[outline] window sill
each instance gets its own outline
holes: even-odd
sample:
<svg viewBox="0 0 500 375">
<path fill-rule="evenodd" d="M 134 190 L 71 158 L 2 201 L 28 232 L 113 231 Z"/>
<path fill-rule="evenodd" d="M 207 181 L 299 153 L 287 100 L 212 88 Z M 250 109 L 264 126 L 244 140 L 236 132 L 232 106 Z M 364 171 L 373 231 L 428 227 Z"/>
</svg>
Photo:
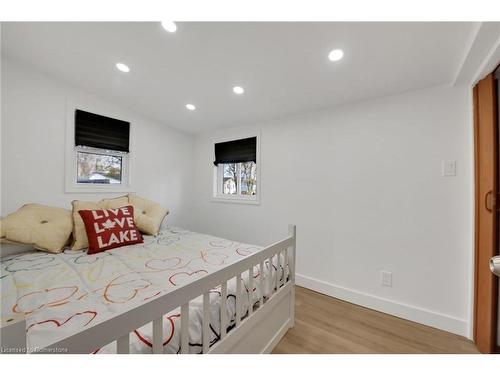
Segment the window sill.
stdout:
<svg viewBox="0 0 500 375">
<path fill-rule="evenodd" d="M 215 203 L 228 203 L 243 204 L 256 205 L 260 205 L 260 202 L 258 197 L 254 199 L 236 198 L 215 197 L 212 197 L 211 201 Z"/>
<path fill-rule="evenodd" d="M 136 191 L 133 188 L 128 186 L 116 186 L 118 187 L 110 186 L 101 186 L 103 187 L 95 186 L 73 186 L 66 187 L 65 193 L 132 193 Z"/>
</svg>

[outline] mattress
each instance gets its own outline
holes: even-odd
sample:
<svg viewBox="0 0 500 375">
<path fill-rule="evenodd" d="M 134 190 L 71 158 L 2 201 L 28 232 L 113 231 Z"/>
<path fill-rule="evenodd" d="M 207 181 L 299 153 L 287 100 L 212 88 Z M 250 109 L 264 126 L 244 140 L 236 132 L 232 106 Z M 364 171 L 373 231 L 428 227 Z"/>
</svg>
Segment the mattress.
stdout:
<svg viewBox="0 0 500 375">
<path fill-rule="evenodd" d="M 16 313 L 26 313 L 28 350 L 37 350 L 79 332 L 141 304 L 237 262 L 263 248 L 185 230 L 178 228 L 170 227 L 163 230 L 156 236 L 144 236 L 144 243 L 119 248 L 93 255 L 80 251 L 65 250 L 61 255 L 34 251 L 4 258 L 0 261 L 1 311 L 3 318 Z M 165 314 L 163 321 L 164 353 L 178 353 L 180 349 L 180 308 Z M 202 295 L 190 302 L 189 353 L 200 353 L 202 345 Z M 253 301 L 258 301 L 261 295 L 268 296 L 269 277 L 275 278 L 277 273 L 282 284 L 287 277 L 287 270 L 265 261 L 263 272 L 263 285 L 259 284 L 261 271 L 257 265 L 254 270 Z M 130 353 L 152 353 L 152 322 L 130 333 Z M 215 344 L 220 338 L 220 301 L 221 295 L 220 286 L 210 290 L 210 345 Z M 236 308 L 235 304 L 236 278 L 228 281 L 228 291 L 226 312 L 230 330 L 234 323 Z M 242 292 L 241 316 L 246 316 L 249 306 L 248 271 L 242 275 Z M 94 353 L 116 353 L 116 342 L 101 348 L 96 348 Z"/>
</svg>

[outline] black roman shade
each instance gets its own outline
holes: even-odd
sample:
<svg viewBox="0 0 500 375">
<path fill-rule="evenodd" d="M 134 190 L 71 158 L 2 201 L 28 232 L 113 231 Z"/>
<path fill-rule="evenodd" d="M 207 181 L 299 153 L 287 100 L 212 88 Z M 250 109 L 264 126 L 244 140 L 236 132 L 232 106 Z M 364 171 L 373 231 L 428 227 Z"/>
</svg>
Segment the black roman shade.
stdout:
<svg viewBox="0 0 500 375">
<path fill-rule="evenodd" d="M 76 109 L 75 114 L 75 146 L 84 146 L 125 152 L 129 152 L 129 145 L 130 123 L 125 121 L 119 120 Z"/>
<path fill-rule="evenodd" d="M 257 137 L 252 137 L 248 138 L 225 142 L 215 144 L 215 159 L 214 164 L 216 165 L 226 163 L 232 163 L 249 162 L 251 161 L 256 162 L 256 155 Z"/>
</svg>

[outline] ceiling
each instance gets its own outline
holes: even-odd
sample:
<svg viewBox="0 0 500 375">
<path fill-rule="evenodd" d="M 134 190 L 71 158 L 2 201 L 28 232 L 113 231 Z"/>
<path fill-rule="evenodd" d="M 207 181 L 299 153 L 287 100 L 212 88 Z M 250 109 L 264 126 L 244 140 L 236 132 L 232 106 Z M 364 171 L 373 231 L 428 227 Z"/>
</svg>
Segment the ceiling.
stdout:
<svg viewBox="0 0 500 375">
<path fill-rule="evenodd" d="M 31 22 L 27 23 L 2 23 L 2 48 L 5 55 L 15 60 L 23 61 L 84 90 L 173 127 L 192 132 L 256 122 L 325 108 L 345 103 L 451 82 L 455 77 L 463 58 L 473 25 L 469 23 L 301 23 L 289 22 L 253 23 L 193 22 L 177 23 L 177 33 L 167 33 L 158 22 L 76 23 Z M 344 58 L 338 62 L 328 61 L 328 53 L 336 47 L 345 50 Z M 115 66 L 118 61 L 130 66 L 130 73 L 119 72 Z M 236 85 L 244 87 L 245 93 L 238 97 L 231 90 Z M 197 111 L 186 111 L 186 103 L 196 104 Z"/>
</svg>

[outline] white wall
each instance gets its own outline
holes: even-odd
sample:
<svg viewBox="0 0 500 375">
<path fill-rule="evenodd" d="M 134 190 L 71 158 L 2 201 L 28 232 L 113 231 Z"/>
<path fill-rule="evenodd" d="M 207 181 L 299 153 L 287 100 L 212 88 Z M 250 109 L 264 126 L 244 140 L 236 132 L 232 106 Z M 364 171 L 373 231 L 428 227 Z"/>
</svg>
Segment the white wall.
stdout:
<svg viewBox="0 0 500 375">
<path fill-rule="evenodd" d="M 262 124 L 198 135 L 195 148 L 195 213 L 191 226 L 196 230 L 262 245 L 275 241 L 286 235 L 288 222 L 297 224 L 298 240 L 298 256 L 297 263 L 298 283 L 340 298 L 464 335 L 469 335 L 472 256 L 472 133 L 469 123 L 469 91 L 464 87 L 437 87 Z M 257 206 L 212 202 L 213 140 L 222 135 L 233 135 L 253 129 L 261 129 L 261 204 Z M 457 160 L 457 177 L 441 177 L 441 160 Z M 393 271 L 393 288 L 385 287 L 380 284 L 380 270 Z"/>
<path fill-rule="evenodd" d="M 122 114 L 121 118 L 131 121 L 134 127 L 134 136 L 131 140 L 133 149 L 132 186 L 138 194 L 160 202 L 171 210 L 167 222 L 185 226 L 190 203 L 193 171 L 192 159 L 194 140 L 193 136 L 152 121 L 144 117 L 108 103 L 95 96 L 89 95 L 55 80 L 17 62 L 2 58 L 2 79 L 1 83 L 2 107 L 1 121 L 2 141 L 1 145 L 2 177 L 1 213 L 4 215 L 15 210 L 25 203 L 34 202 L 70 208 L 70 202 L 75 199 L 95 200 L 108 196 L 119 196 L 125 193 L 71 194 L 65 193 L 64 167 L 65 157 L 66 100 L 106 109 Z"/>
</svg>

